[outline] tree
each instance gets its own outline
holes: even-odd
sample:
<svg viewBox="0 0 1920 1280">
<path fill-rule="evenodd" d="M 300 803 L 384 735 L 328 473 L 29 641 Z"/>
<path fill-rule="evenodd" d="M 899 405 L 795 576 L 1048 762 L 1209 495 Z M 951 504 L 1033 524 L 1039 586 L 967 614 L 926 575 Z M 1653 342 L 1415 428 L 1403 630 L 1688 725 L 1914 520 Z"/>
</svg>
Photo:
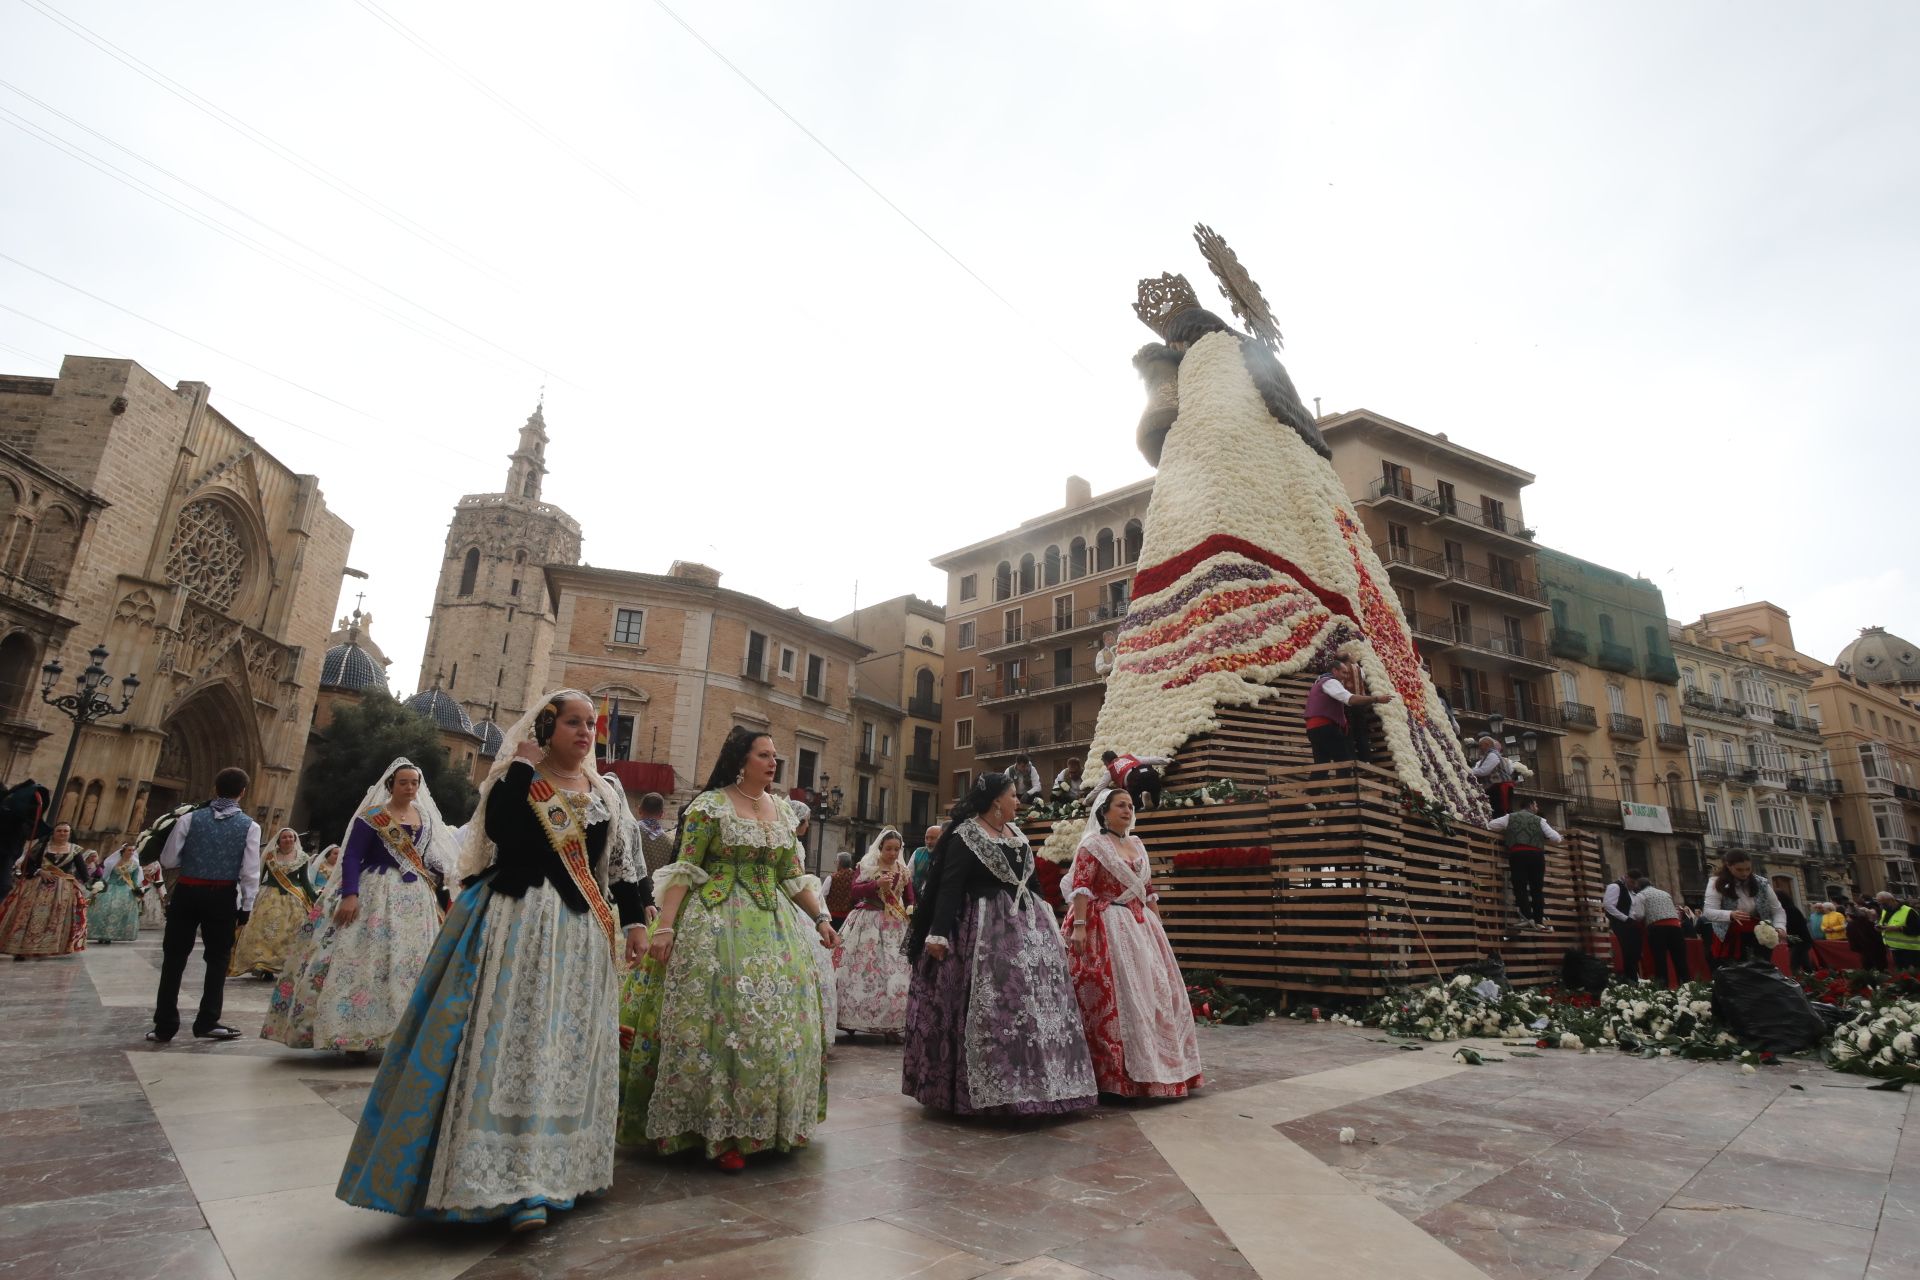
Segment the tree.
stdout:
<svg viewBox="0 0 1920 1280">
<path fill-rule="evenodd" d="M 341 703 L 300 783 L 310 829 L 317 833 L 322 846 L 340 839 L 359 801 L 380 770 L 397 757 L 406 756 L 421 767 L 427 787 L 446 822 L 455 826 L 465 822 L 472 812 L 478 796 L 466 774 L 453 768 L 433 723 L 385 694 L 369 691 L 357 705 Z"/>
</svg>

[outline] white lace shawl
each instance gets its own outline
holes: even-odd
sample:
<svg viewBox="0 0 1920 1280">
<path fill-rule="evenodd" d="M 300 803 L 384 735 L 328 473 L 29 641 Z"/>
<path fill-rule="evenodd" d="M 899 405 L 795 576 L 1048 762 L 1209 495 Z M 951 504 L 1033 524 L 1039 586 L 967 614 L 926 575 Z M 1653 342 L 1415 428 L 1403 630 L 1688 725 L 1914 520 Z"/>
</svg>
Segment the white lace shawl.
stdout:
<svg viewBox="0 0 1920 1280">
<path fill-rule="evenodd" d="M 1015 909 L 1023 909 L 1031 895 L 1030 884 L 1034 866 L 1031 844 L 1017 827 L 1009 824 L 1006 841 L 998 841 L 973 819 L 968 819 L 960 826 L 958 834 L 979 862 L 997 879 L 1015 889 Z M 1022 866 L 1017 872 L 1005 851 L 1008 844 L 1014 845 Z"/>
<path fill-rule="evenodd" d="M 1156 898 L 1149 891 L 1150 866 L 1144 844 L 1134 835 L 1117 836 L 1103 831 L 1090 831 L 1081 841 L 1080 848 L 1086 850 L 1123 888 L 1123 892 L 1113 900 L 1119 905 L 1136 900 L 1144 904 Z M 1068 902 L 1079 896 L 1093 897 L 1093 890 L 1077 885 L 1066 893 Z"/>
</svg>

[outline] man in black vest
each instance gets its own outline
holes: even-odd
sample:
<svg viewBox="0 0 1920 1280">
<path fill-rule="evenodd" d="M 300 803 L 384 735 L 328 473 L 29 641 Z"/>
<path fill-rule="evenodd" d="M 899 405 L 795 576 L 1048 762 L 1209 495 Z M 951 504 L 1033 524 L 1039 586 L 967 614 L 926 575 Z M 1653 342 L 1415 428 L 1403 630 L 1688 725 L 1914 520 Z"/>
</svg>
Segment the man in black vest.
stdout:
<svg viewBox="0 0 1920 1280">
<path fill-rule="evenodd" d="M 1623 877 L 1609 884 L 1604 892 L 1603 907 L 1616 941 L 1621 976 L 1632 981 L 1639 977 L 1644 938 L 1643 926 L 1631 917 L 1634 896 L 1638 882 L 1648 877 L 1644 869 L 1629 868 Z"/>
<path fill-rule="evenodd" d="M 250 781 L 245 770 L 229 766 L 215 777 L 215 797 L 205 806 L 181 816 L 170 831 L 159 858 L 160 866 L 180 870 L 168 907 L 163 942 L 163 960 L 152 1029 L 144 1037 L 152 1043 L 169 1043 L 179 1030 L 178 991 L 197 936 L 202 942 L 206 972 L 201 1001 L 192 1027 L 196 1038 L 228 1041 L 240 1037 L 238 1030 L 220 1023 L 228 965 L 238 926 L 246 922 L 257 894 L 261 871 L 259 826 L 238 807 Z"/>
</svg>

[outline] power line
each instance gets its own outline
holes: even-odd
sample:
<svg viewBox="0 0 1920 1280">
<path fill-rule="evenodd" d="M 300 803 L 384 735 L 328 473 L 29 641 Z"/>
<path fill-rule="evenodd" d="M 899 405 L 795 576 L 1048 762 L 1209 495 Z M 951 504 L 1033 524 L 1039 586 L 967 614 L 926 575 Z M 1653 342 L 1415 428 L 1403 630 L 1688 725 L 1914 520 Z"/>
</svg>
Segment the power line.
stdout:
<svg viewBox="0 0 1920 1280">
<path fill-rule="evenodd" d="M 184 187 L 313 256 L 335 270 L 347 274 L 531 369 L 547 372 L 551 365 L 513 350 L 464 325 L 219 196 L 9 82 L 0 79 L 1 87 Z M 15 127 L 30 128 L 40 135 L 37 139 L 105 172 L 142 193 L 287 266 L 399 323 L 409 323 L 369 300 L 347 292 L 326 276 L 305 271 L 265 247 L 182 205 L 137 178 L 36 125 L 0 108 L 0 115 L 14 116 Z M 414 331 L 437 340 L 479 361 L 485 358 L 446 343 L 441 336 L 417 327 Z M 583 390 L 588 389 L 561 374 L 553 377 Z"/>
<path fill-rule="evenodd" d="M 531 130 L 564 152 L 611 186 L 637 203 L 643 198 L 621 179 L 478 77 L 373 0 L 355 0 L 362 8 Z"/>
<path fill-rule="evenodd" d="M 303 384 L 110 301 L 67 281 L 0 252 L 0 261 L 5 261 L 139 321 L 261 374 L 361 416 L 390 432 L 398 429 L 394 425 L 364 410 L 307 387 Z M 97 349 L 114 354 L 114 348 L 69 331 L 1 301 L 0 308 Z M 260 413 L 315 436 L 346 448 L 363 447 L 304 426 L 298 422 L 255 408 Z M 478 463 L 486 463 L 486 459 L 434 439 L 434 447 Z M 121 353 L 120 358 L 132 358 Z"/>
<path fill-rule="evenodd" d="M 487 274 L 498 282 L 512 286 L 514 282 L 498 270 L 437 233 L 306 158 L 133 55 L 42 0 L 20 0 L 25 5 L 219 123 L 311 177 L 471 269 Z"/>
<path fill-rule="evenodd" d="M 784 106 L 663 0 L 653 0 L 656 6 L 809 140 L 1010 312 L 1024 321 L 1028 318 L 1020 309 L 871 181 Z M 1040 331 L 1051 345 L 1091 378 L 1093 374 L 1074 354 L 1058 342 L 1048 327 L 1040 327 Z"/>
</svg>

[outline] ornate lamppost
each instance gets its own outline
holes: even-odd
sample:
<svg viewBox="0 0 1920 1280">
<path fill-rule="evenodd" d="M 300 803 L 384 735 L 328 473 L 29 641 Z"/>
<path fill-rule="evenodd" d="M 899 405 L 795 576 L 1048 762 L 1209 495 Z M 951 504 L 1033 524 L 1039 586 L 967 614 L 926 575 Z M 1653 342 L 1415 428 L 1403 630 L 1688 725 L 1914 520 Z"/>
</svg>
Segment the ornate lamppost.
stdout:
<svg viewBox="0 0 1920 1280">
<path fill-rule="evenodd" d="M 89 652 L 90 664 L 75 678 L 76 692 L 56 695 L 54 690 L 65 670 L 56 656 L 42 667 L 42 700 L 70 719 L 74 726 L 52 795 L 56 817 L 60 808 L 81 732 L 87 725 L 104 718 L 125 713 L 129 708 L 140 683 L 137 676 L 130 673 L 121 682 L 124 696 L 116 707 L 105 692 L 113 679 L 103 666 L 109 654 L 105 646 L 96 646 Z"/>
<path fill-rule="evenodd" d="M 823 772 L 818 778 L 819 786 L 811 791 L 812 806 L 815 816 L 815 873 L 823 872 L 825 826 L 828 822 L 839 814 L 844 800 L 844 790 L 831 784 L 830 777 Z"/>
</svg>

